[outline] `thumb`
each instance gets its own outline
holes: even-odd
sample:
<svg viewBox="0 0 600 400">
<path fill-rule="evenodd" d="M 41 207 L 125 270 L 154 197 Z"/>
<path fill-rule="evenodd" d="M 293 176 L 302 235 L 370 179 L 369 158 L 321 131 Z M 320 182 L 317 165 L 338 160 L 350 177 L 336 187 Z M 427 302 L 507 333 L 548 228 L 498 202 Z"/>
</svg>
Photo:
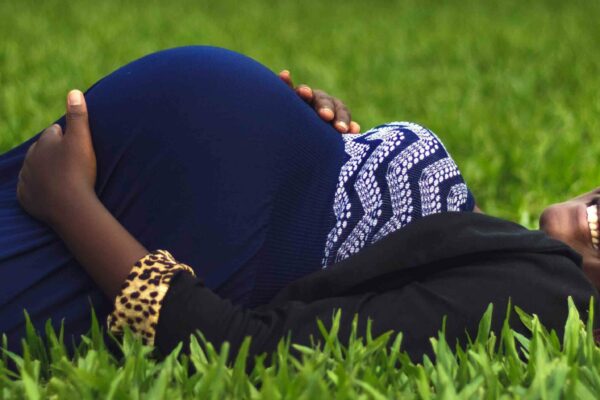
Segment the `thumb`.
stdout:
<svg viewBox="0 0 600 400">
<path fill-rule="evenodd" d="M 84 95 L 81 91 L 75 89 L 69 92 L 67 98 L 67 106 L 66 121 L 65 138 L 75 138 L 77 137 L 90 138 L 90 132 L 87 107 Z"/>
</svg>

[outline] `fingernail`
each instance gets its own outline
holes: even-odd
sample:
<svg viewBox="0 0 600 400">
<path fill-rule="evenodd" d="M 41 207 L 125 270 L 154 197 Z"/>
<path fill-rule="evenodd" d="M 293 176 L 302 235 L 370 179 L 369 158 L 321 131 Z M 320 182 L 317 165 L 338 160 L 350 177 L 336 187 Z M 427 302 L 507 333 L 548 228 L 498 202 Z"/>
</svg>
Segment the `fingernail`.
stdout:
<svg viewBox="0 0 600 400">
<path fill-rule="evenodd" d="M 323 107 L 319 109 L 319 113 L 323 116 L 329 119 L 332 119 L 334 116 L 334 111 L 327 107 Z M 327 114 L 328 115 L 323 115 L 323 114 Z"/>
<path fill-rule="evenodd" d="M 83 94 L 78 90 L 71 90 L 68 95 L 68 104 L 71 106 L 78 106 L 82 104 L 83 100 Z"/>
<path fill-rule="evenodd" d="M 348 128 L 348 127 L 346 123 L 342 121 L 339 121 L 335 123 L 335 125 L 337 129 L 342 131 L 343 132 L 347 132 Z"/>
<path fill-rule="evenodd" d="M 298 89 L 306 93 L 306 95 L 312 95 L 312 89 L 310 87 L 306 86 L 302 86 Z"/>
<path fill-rule="evenodd" d="M 50 126 L 45 130 L 46 134 L 56 135 L 60 133 L 61 131 L 61 130 L 60 126 L 56 124 L 53 124 Z"/>
</svg>

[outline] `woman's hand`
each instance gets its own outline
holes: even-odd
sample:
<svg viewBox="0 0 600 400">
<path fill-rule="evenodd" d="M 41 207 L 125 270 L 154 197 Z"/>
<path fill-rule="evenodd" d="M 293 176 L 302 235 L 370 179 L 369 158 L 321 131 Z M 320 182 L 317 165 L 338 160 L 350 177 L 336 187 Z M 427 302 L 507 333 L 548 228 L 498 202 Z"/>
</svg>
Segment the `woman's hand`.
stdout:
<svg viewBox="0 0 600 400">
<path fill-rule="evenodd" d="M 295 87 L 291 79 L 290 71 L 284 70 L 279 73 L 280 79 L 296 92 L 302 99 L 314 108 L 322 119 L 330 123 L 341 133 L 352 133 L 356 134 L 360 132 L 360 125 L 354 121 L 352 121 L 350 112 L 342 101 L 320 90 L 312 90 L 309 86 L 302 84 Z"/>
<path fill-rule="evenodd" d="M 82 199 L 95 198 L 96 162 L 88 120 L 87 107 L 83 93 L 77 90 L 71 90 L 67 97 L 66 129 L 64 135 L 59 125 L 55 124 L 45 130 L 34 144 L 29 148 L 22 168 L 19 175 L 17 190 L 17 197 L 22 207 L 30 214 L 36 218 L 52 225 L 61 219 L 68 218 L 70 210 L 78 205 Z"/>
</svg>

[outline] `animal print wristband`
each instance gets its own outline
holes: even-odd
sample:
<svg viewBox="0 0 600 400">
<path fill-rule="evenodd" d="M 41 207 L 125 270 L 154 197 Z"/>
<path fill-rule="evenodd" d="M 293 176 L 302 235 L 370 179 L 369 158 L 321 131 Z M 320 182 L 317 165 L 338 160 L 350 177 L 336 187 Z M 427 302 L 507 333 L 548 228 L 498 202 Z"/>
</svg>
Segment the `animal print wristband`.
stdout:
<svg viewBox="0 0 600 400">
<path fill-rule="evenodd" d="M 157 250 L 150 253 L 135 263 L 130 273 L 121 288 L 120 294 L 116 297 L 113 311 L 107 318 L 108 327 L 111 332 L 118 335 L 123 333 L 124 327 L 128 326 L 131 331 L 142 339 L 145 344 L 153 345 L 162 302 L 169 288 L 170 282 L 175 273 L 179 271 L 184 271 L 196 276 L 189 266 L 177 262 L 169 252 L 164 250 Z"/>
</svg>

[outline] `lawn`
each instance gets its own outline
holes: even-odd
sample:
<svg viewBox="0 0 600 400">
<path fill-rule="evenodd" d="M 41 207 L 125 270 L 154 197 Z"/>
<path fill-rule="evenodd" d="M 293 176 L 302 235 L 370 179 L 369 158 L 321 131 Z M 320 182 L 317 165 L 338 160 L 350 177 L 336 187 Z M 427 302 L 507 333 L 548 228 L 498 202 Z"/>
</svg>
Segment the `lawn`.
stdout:
<svg viewBox="0 0 600 400">
<path fill-rule="evenodd" d="M 207 44 L 226 47 L 249 55 L 276 71 L 288 68 L 297 80 L 325 90 L 345 100 L 363 129 L 390 120 L 409 120 L 428 126 L 444 140 L 484 211 L 535 228 L 543 207 L 600 186 L 594 163 L 600 157 L 600 141 L 593 140 L 600 129 L 600 23 L 600 2 L 594 1 L 362 1 L 116 1 L 86 2 L 6 0 L 0 2 L 0 153 L 43 129 L 63 113 L 65 93 L 72 87 L 84 89 L 120 65 L 153 51 L 187 44 Z M 218 349 L 205 357 L 199 349 L 190 358 L 171 356 L 163 362 L 154 361 L 139 344 L 128 340 L 123 347 L 124 359 L 110 357 L 96 338 L 71 362 L 62 356 L 60 345 L 44 357 L 40 348 L 25 357 L 18 380 L 8 380 L 7 372 L 0 373 L 0 397 L 47 395 L 115 398 L 190 395 L 275 398 L 290 397 L 320 398 L 326 396 L 379 398 L 402 395 L 417 398 L 450 398 L 459 391 L 463 397 L 555 395 L 600 398 L 600 350 L 593 345 L 584 325 L 573 316 L 564 347 L 532 319 L 533 340 L 513 336 L 507 326 L 501 338 L 489 337 L 485 328 L 470 349 L 457 351 L 439 338 L 431 343 L 444 356 L 414 364 L 385 349 L 381 339 L 362 344 L 359 340 L 343 351 L 334 340 L 319 350 L 303 348 L 304 359 L 294 359 L 283 344 L 271 368 L 258 366 L 247 374 L 240 364 L 227 369 Z M 527 361 L 519 361 L 512 346 L 526 346 L 529 355 Z M 494 351 L 493 340 L 507 344 Z"/>
</svg>

